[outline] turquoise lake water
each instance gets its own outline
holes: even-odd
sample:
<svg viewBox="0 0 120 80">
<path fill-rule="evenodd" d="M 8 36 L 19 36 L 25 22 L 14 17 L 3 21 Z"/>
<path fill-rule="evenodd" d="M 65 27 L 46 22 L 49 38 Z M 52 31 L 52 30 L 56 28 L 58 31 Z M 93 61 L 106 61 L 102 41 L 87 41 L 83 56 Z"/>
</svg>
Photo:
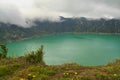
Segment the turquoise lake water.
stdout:
<svg viewBox="0 0 120 80">
<path fill-rule="evenodd" d="M 44 60 L 46 64 L 51 65 L 57 65 L 65 63 L 77 63 L 83 65 L 103 65 L 108 63 L 109 62 L 114 61 L 118 58 L 120 58 L 120 35 L 110 34 L 58 34 L 56 35 L 42 36 L 42 37 L 30 39 L 19 41 L 14 42 L 7 44 L 8 52 L 8 56 L 13 56 L 11 55 L 18 56 L 22 56 L 28 51 L 36 50 L 37 49 L 42 45 L 44 45 Z"/>
</svg>

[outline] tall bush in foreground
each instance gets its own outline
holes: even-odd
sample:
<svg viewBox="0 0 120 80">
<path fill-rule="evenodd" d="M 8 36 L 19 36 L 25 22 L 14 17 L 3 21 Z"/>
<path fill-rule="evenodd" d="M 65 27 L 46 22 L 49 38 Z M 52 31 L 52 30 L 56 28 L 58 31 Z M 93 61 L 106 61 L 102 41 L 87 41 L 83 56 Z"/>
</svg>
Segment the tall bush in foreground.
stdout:
<svg viewBox="0 0 120 80">
<path fill-rule="evenodd" d="M 8 50 L 6 46 L 7 45 L 1 44 L 0 45 L 0 59 L 8 57 L 7 56 L 7 54 Z"/>
<path fill-rule="evenodd" d="M 34 63 L 44 63 L 43 58 L 43 45 L 41 45 L 41 48 L 37 49 L 39 50 L 28 52 L 26 55 L 25 53 L 25 58 L 27 62 Z"/>
</svg>

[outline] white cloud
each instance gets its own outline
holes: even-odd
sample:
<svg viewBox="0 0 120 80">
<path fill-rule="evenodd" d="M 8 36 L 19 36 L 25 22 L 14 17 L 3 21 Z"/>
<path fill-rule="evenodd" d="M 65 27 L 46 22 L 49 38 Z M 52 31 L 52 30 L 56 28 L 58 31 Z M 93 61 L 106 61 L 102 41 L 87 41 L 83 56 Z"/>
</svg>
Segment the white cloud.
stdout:
<svg viewBox="0 0 120 80">
<path fill-rule="evenodd" d="M 26 21 L 25 23 L 25 19 L 21 12 L 20 12 L 18 8 L 17 10 L 17 7 L 12 5 L 8 5 L 7 3 L 7 7 L 4 3 L 4 5 L 2 4 L 0 4 L 1 5 L 0 10 L 0 21 L 6 23 L 10 23 L 22 26 L 27 26 Z"/>
<path fill-rule="evenodd" d="M 82 17 L 84 16 L 93 18 L 108 17 L 113 17 L 120 18 L 120 4 L 119 6 L 120 0 L 0 0 L 0 21 L 7 22 L 19 25 L 26 26 L 26 21 L 25 23 L 26 18 L 32 19 L 37 18 L 39 18 L 43 20 L 46 19 L 52 20 L 53 21 L 58 20 L 59 15 L 60 16 L 71 17 L 73 16 L 78 17 Z"/>
</svg>

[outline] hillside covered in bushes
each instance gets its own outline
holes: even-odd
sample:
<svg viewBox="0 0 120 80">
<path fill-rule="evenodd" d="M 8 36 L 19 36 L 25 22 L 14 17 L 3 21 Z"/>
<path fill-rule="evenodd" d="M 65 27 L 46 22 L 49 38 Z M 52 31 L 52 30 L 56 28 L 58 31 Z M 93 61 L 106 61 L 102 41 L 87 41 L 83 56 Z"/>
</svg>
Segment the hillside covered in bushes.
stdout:
<svg viewBox="0 0 120 80">
<path fill-rule="evenodd" d="M 60 16 L 60 21 L 56 21 L 52 22 L 48 20 L 41 21 L 38 19 L 33 20 L 32 23 L 35 25 L 30 25 L 29 27 L 25 28 L 24 27 L 13 24 L 8 23 L 4 23 L 0 22 L 0 42 L 6 41 L 9 42 L 17 40 L 21 40 L 26 38 L 37 37 L 43 35 L 55 34 L 64 33 L 69 33 L 67 32 L 72 33 L 120 33 L 120 19 L 107 19 L 103 18 L 97 19 L 89 19 L 84 17 L 76 18 L 67 18 Z"/>
</svg>

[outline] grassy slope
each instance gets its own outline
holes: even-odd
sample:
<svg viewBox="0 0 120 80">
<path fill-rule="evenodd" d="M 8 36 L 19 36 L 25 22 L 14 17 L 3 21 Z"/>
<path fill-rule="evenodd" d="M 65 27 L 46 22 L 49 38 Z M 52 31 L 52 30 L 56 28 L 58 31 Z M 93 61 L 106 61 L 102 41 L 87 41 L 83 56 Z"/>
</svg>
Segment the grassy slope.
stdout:
<svg viewBox="0 0 120 80">
<path fill-rule="evenodd" d="M 120 60 L 116 60 L 116 62 L 113 62 L 108 64 L 104 66 L 81 66 L 77 64 L 71 63 L 73 64 L 67 63 L 62 65 L 58 65 L 54 66 L 55 65 L 36 64 L 31 64 L 26 62 L 24 58 L 25 57 L 20 57 L 22 58 L 12 58 L 4 59 L 0 60 L 0 80 L 120 80 Z"/>
</svg>

